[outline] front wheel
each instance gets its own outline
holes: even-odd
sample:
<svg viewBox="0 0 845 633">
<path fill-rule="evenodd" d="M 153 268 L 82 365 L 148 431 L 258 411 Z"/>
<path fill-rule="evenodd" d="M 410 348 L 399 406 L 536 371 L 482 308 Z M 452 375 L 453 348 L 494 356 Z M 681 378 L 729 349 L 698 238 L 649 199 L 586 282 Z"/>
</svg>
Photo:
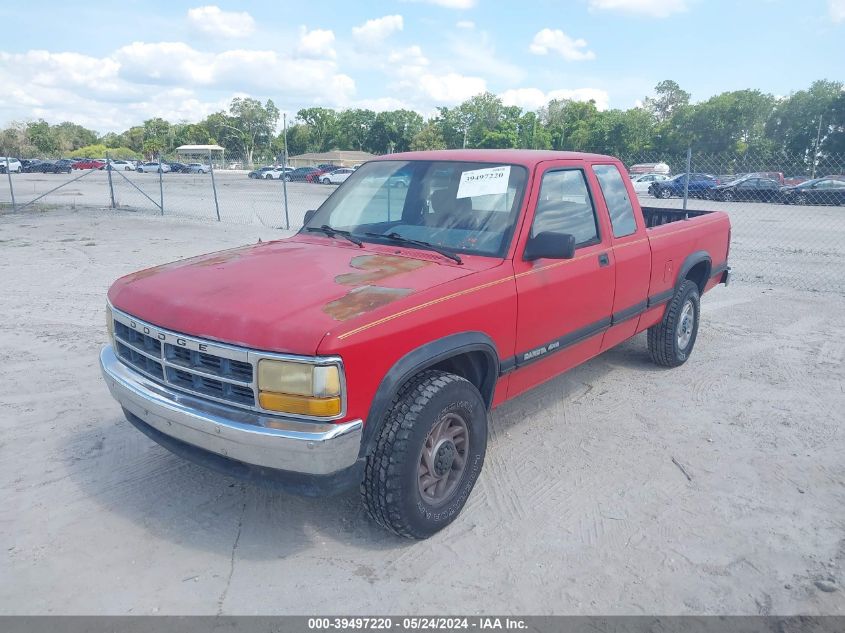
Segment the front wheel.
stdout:
<svg viewBox="0 0 845 633">
<path fill-rule="evenodd" d="M 328 178 L 324 178 L 322 181 L 323 184 L 326 185 L 330 184 L 330 180 Z"/>
<path fill-rule="evenodd" d="M 394 398 L 373 452 L 367 459 L 361 492 L 370 516 L 379 524 L 400 536 L 418 539 L 428 538 L 454 521 L 467 501 L 482 468 L 487 444 L 487 409 L 480 394 L 473 384 L 461 377 L 441 371 L 430 370 L 422 372 L 405 384 Z"/>
<path fill-rule="evenodd" d="M 676 291 L 660 323 L 649 328 L 647 338 L 649 353 L 653 362 L 664 367 L 676 367 L 685 363 L 693 349 L 697 336 L 700 312 L 700 298 L 697 283 L 686 279 Z"/>
<path fill-rule="evenodd" d="M 663 189 L 659 191 L 659 197 L 663 199 L 669 199 L 671 196 L 671 190 L 667 189 Z"/>
<path fill-rule="evenodd" d="M 722 199 L 727 202 L 730 202 L 734 200 L 734 195 L 731 191 L 727 191 L 722 194 Z"/>
</svg>

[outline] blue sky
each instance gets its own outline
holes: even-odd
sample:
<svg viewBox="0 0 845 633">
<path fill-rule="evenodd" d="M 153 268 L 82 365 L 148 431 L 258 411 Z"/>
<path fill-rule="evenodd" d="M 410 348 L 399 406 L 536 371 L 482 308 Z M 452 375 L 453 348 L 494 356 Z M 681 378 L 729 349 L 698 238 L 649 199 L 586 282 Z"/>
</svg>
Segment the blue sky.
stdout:
<svg viewBox="0 0 845 633">
<path fill-rule="evenodd" d="M 437 105 L 453 105 L 484 89 L 495 93 L 508 103 L 534 110 L 550 98 L 595 99 L 600 108 L 629 108 L 651 92 L 658 80 L 673 78 L 698 101 L 726 90 L 757 88 L 780 96 L 805 87 L 814 79 L 845 79 L 845 0 L 576 0 L 507 2 L 488 0 L 426 0 L 351 2 L 279 3 L 259 0 L 205 4 L 199 2 L 120 0 L 107 3 L 3 3 L 0 7 L 4 36 L 0 46 L 0 124 L 43 117 L 53 123 L 71 119 L 101 132 L 121 130 L 153 116 L 192 122 L 226 106 L 233 96 L 246 95 L 272 100 L 290 114 L 306 106 L 367 107 L 378 110 L 406 107 L 429 115 Z"/>
</svg>

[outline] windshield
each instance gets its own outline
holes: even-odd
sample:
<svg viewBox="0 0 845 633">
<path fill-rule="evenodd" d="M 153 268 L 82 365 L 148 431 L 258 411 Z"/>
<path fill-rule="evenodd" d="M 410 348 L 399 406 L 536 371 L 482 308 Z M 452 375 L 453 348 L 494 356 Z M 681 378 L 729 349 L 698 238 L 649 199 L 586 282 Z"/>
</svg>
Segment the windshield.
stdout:
<svg viewBox="0 0 845 633">
<path fill-rule="evenodd" d="M 393 243 L 392 235 L 428 243 L 451 252 L 503 257 L 509 245 L 527 181 L 527 170 L 522 166 L 486 163 L 447 161 L 375 161 L 364 165 L 352 173 L 343 184 L 317 211 L 303 229 L 326 226 L 349 232 L 362 241 Z"/>
</svg>

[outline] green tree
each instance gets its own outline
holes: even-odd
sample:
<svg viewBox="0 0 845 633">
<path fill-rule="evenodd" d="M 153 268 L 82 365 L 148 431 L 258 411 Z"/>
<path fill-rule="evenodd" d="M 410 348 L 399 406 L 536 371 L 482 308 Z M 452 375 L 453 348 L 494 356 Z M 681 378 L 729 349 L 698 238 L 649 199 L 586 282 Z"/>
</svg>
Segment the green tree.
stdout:
<svg viewBox="0 0 845 633">
<path fill-rule="evenodd" d="M 429 122 L 412 138 L 409 150 L 416 151 L 435 150 L 446 149 L 446 143 L 442 135 L 440 126 L 435 122 Z"/>
<path fill-rule="evenodd" d="M 691 94 L 681 89 L 678 83 L 672 80 L 665 80 L 658 83 L 655 87 L 656 96 L 644 98 L 643 107 L 652 113 L 659 124 L 668 121 L 674 112 L 678 109 L 689 104 Z"/>
<path fill-rule="evenodd" d="M 335 126 L 336 131 L 333 135 L 338 148 L 346 150 L 354 150 L 363 151 L 366 146 L 370 130 L 376 118 L 376 113 L 367 109 L 346 109 L 337 114 Z"/>
<path fill-rule="evenodd" d="M 268 99 L 263 106 L 259 100 L 248 98 L 234 98 L 230 105 L 228 126 L 234 133 L 240 144 L 247 165 L 253 165 L 253 155 L 257 148 L 269 149 L 281 113 L 272 101 Z"/>
<path fill-rule="evenodd" d="M 331 150 L 336 140 L 338 114 L 333 110 L 328 108 L 318 107 L 313 107 L 299 110 L 296 118 L 309 127 L 310 150 L 319 152 Z"/>
<path fill-rule="evenodd" d="M 815 154 L 821 148 L 816 146 L 818 137 L 826 138 L 836 125 L 836 109 L 842 97 L 843 83 L 838 81 L 819 80 L 814 82 L 809 89 L 796 92 L 777 103 L 765 127 L 766 134 L 776 146 L 789 153 L 809 156 Z M 841 118 L 838 123 L 842 125 Z"/>
</svg>

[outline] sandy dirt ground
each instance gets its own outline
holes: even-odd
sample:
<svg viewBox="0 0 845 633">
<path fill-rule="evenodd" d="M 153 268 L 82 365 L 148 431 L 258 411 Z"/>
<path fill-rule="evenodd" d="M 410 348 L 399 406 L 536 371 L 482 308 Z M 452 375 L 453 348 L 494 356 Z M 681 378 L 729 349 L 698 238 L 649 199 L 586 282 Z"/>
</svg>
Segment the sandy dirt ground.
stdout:
<svg viewBox="0 0 845 633">
<path fill-rule="evenodd" d="M 693 358 L 681 368 L 663 371 L 649 363 L 642 335 L 492 412 L 487 462 L 463 514 L 449 529 L 422 543 L 392 537 L 369 521 L 355 492 L 332 499 L 304 499 L 245 485 L 181 460 L 151 442 L 125 421 L 99 375 L 97 355 L 105 341 L 104 292 L 115 277 L 153 264 L 284 234 L 258 226 L 197 223 L 91 210 L 0 215 L 0 593 L 0 612 L 7 614 L 353 614 L 398 613 L 637 614 L 845 614 L 845 367 L 845 296 L 741 282 L 709 292 L 703 303 L 703 320 Z"/>
</svg>

